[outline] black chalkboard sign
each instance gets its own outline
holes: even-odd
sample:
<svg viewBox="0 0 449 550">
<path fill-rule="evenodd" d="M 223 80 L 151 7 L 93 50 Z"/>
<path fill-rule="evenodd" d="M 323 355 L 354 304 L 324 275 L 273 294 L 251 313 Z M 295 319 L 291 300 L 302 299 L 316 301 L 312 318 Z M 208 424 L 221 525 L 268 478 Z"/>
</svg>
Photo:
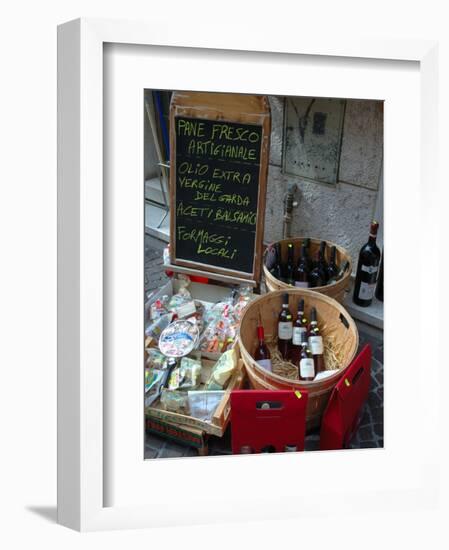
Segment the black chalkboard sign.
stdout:
<svg viewBox="0 0 449 550">
<path fill-rule="evenodd" d="M 257 223 L 262 136 L 262 125 L 245 124 L 179 116 L 174 116 L 175 147 L 175 195 L 175 242 L 176 258 L 248 274 L 253 274 Z"/>
</svg>

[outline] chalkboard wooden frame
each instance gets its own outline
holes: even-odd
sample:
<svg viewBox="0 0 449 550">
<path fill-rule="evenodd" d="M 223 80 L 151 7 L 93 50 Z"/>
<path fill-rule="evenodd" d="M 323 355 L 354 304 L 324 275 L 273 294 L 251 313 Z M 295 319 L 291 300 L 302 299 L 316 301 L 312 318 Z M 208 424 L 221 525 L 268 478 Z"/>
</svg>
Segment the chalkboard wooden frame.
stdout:
<svg viewBox="0 0 449 550">
<path fill-rule="evenodd" d="M 178 266 L 196 269 L 209 273 L 212 279 L 214 274 L 220 275 L 220 279 L 227 278 L 231 283 L 233 278 L 246 280 L 255 285 L 260 281 L 261 269 L 266 199 L 266 193 L 271 124 L 271 116 L 268 98 L 264 96 L 205 92 L 173 92 L 170 110 L 170 210 L 171 214 L 170 225 L 170 259 L 172 266 Z M 181 117 L 221 122 L 237 123 L 259 126 L 262 130 L 258 187 L 257 212 L 254 248 L 254 254 L 251 273 L 176 257 L 176 148 L 175 121 L 176 117 Z"/>
</svg>

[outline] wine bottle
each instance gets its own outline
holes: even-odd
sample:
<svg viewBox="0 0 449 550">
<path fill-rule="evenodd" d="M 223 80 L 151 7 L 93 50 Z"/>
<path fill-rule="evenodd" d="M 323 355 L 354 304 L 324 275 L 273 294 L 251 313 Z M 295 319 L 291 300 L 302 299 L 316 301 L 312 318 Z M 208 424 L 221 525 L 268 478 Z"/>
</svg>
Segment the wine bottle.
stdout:
<svg viewBox="0 0 449 550">
<path fill-rule="evenodd" d="M 355 304 L 364 307 L 368 307 L 372 302 L 374 296 L 377 277 L 380 260 L 380 251 L 376 244 L 376 237 L 379 225 L 377 221 L 373 221 L 371 224 L 369 239 L 367 243 L 360 250 L 356 275 L 354 286 L 353 300 Z"/>
<path fill-rule="evenodd" d="M 318 255 L 318 263 L 321 269 L 322 277 L 326 285 L 329 279 L 328 274 L 328 265 L 325 258 L 326 245 L 326 241 L 321 241 L 319 250 Z"/>
<path fill-rule="evenodd" d="M 376 287 L 375 295 L 378 300 L 382 302 L 383 302 L 383 275 L 384 255 L 384 251 L 382 251 L 382 255 L 380 265 L 378 279 Z"/>
<path fill-rule="evenodd" d="M 284 294 L 282 298 L 282 307 L 278 321 L 278 349 L 284 359 L 289 360 L 292 341 L 293 329 L 292 315 L 290 311 L 288 302 L 289 300 L 288 294 Z"/>
<path fill-rule="evenodd" d="M 336 247 L 334 246 L 333 245 L 331 249 L 330 260 L 327 266 L 328 285 L 334 278 L 338 277 L 338 267 L 336 263 Z"/>
<path fill-rule="evenodd" d="M 341 268 L 339 270 L 336 276 L 329 280 L 328 284 L 332 284 L 336 282 L 341 279 L 349 267 L 349 261 L 345 261 L 345 262 Z"/>
<path fill-rule="evenodd" d="M 306 248 L 304 242 L 301 246 L 301 253 L 296 268 L 294 272 L 294 285 L 297 287 L 307 288 L 309 285 L 308 279 L 309 277 L 309 273 Z"/>
<path fill-rule="evenodd" d="M 254 354 L 254 358 L 257 364 L 258 364 L 266 370 L 270 372 L 272 371 L 271 355 L 267 346 L 265 342 L 264 335 L 264 330 L 262 326 L 258 326 L 257 328 L 258 344 L 255 350 Z"/>
<path fill-rule="evenodd" d="M 291 361 L 296 364 L 298 364 L 299 360 L 300 351 L 302 339 L 301 338 L 302 333 L 305 333 L 307 336 L 307 321 L 304 314 L 304 299 L 300 299 L 298 303 L 298 307 L 297 316 L 295 321 L 293 325 L 292 340 Z"/>
<path fill-rule="evenodd" d="M 301 332 L 301 343 L 299 359 L 298 365 L 298 369 L 299 379 L 306 381 L 311 381 L 315 378 L 316 372 L 314 360 L 311 350 L 310 351 L 306 332 Z"/>
<path fill-rule="evenodd" d="M 272 276 L 279 280 L 282 280 L 283 276 L 282 271 L 282 262 L 280 245 L 279 243 L 275 243 L 274 247 L 275 251 L 275 260 L 272 268 L 270 272 L 271 272 Z"/>
<path fill-rule="evenodd" d="M 312 271 L 313 267 L 313 263 L 311 258 L 310 247 L 310 238 L 305 238 L 302 244 L 305 246 L 307 269 L 309 273 Z"/>
<path fill-rule="evenodd" d="M 326 284 L 327 276 L 323 268 L 323 266 L 320 260 L 321 255 L 319 250 L 317 254 L 313 269 L 309 272 L 309 286 L 312 288 L 323 286 Z"/>
<path fill-rule="evenodd" d="M 287 262 L 285 268 L 285 282 L 291 285 L 294 285 L 294 273 L 295 269 L 294 262 L 294 248 L 292 243 L 288 243 L 287 248 Z"/>
<path fill-rule="evenodd" d="M 310 349 L 313 356 L 314 363 L 315 367 L 315 376 L 320 372 L 325 371 L 324 356 L 324 350 L 323 339 L 320 333 L 317 321 L 317 312 L 315 307 L 312 307 L 310 314 L 310 322 L 308 334 L 308 344 Z"/>
<path fill-rule="evenodd" d="M 268 245 L 265 254 L 265 266 L 271 274 L 272 269 L 273 269 L 276 262 L 276 249 L 275 244 Z"/>
</svg>

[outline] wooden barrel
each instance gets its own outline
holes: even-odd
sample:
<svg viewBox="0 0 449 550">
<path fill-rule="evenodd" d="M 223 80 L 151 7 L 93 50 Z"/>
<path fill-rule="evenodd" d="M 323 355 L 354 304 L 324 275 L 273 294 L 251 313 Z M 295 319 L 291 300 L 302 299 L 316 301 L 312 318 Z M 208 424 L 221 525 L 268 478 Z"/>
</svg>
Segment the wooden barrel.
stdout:
<svg viewBox="0 0 449 550">
<path fill-rule="evenodd" d="M 336 246 L 336 262 L 339 267 L 343 265 L 346 261 L 349 262 L 349 266 L 341 279 L 333 284 L 324 286 L 316 287 L 310 290 L 329 296 L 343 304 L 345 292 L 349 285 L 352 269 L 352 262 L 351 257 L 347 250 L 340 246 L 326 240 L 326 250 L 325 255 L 326 261 L 330 261 L 330 254 L 332 246 Z M 284 263 L 287 259 L 287 247 L 288 243 L 294 244 L 294 257 L 295 265 L 299 258 L 301 245 L 306 237 L 298 237 L 283 240 L 276 242 L 280 245 L 281 251 L 281 258 Z M 263 270 L 267 286 L 270 291 L 293 288 L 288 284 L 277 279 L 270 273 L 265 264 L 267 250 L 266 248 L 263 258 Z M 319 250 L 321 240 L 310 238 L 310 253 L 313 259 Z"/>
<path fill-rule="evenodd" d="M 270 292 L 254 300 L 247 306 L 242 315 L 238 337 L 241 356 L 244 362 L 251 386 L 256 389 L 287 390 L 307 390 L 309 397 L 307 409 L 307 429 L 309 430 L 320 425 L 322 415 L 334 387 L 354 358 L 357 352 L 359 339 L 357 328 L 353 320 L 343 306 L 335 300 L 325 295 L 306 289 L 290 289 Z M 289 295 L 289 305 L 295 319 L 299 299 L 303 298 L 305 302 L 306 317 L 309 318 L 309 312 L 312 307 L 316 307 L 318 324 L 322 334 L 325 348 L 332 345 L 337 358 L 338 372 L 322 380 L 308 382 L 293 380 L 265 370 L 254 361 L 253 354 L 258 341 L 256 327 L 261 323 L 265 331 L 265 337 L 267 341 L 274 341 L 277 337 L 277 328 L 279 313 L 281 309 L 282 297 L 287 291 Z"/>
</svg>

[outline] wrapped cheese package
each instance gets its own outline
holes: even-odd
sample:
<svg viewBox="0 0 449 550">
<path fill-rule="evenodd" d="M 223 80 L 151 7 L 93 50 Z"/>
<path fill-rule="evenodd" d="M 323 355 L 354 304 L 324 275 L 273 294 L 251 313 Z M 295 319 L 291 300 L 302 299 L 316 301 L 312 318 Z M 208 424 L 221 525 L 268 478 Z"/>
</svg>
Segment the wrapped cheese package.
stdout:
<svg viewBox="0 0 449 550">
<path fill-rule="evenodd" d="M 175 390 L 179 389 L 184 390 L 192 390 L 197 388 L 200 384 L 201 366 L 201 361 L 186 357 L 182 358 L 180 366 L 174 369 L 171 374 L 168 383 L 168 388 L 171 390 Z"/>
<path fill-rule="evenodd" d="M 220 390 L 224 389 L 236 368 L 237 364 L 235 349 L 230 349 L 221 355 L 217 362 L 212 369 L 209 379 L 206 384 L 205 389 L 208 390 Z"/>
</svg>

